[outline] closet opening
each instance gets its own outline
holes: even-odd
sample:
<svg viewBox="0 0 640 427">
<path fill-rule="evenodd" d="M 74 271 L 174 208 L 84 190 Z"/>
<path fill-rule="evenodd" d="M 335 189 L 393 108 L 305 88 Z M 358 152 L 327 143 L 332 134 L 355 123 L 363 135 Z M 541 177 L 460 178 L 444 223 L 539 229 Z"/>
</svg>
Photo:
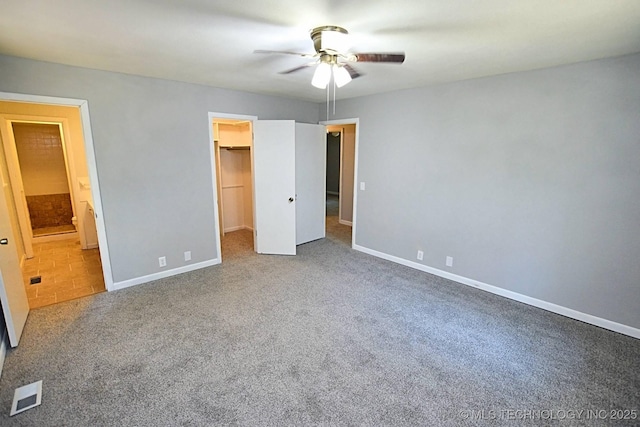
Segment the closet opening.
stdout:
<svg viewBox="0 0 640 427">
<path fill-rule="evenodd" d="M 222 257 L 226 259 L 254 254 L 254 234 L 253 169 L 252 148 L 253 140 L 252 121 L 248 120 L 213 117 L 214 150 L 216 166 L 218 213 Z"/>
</svg>

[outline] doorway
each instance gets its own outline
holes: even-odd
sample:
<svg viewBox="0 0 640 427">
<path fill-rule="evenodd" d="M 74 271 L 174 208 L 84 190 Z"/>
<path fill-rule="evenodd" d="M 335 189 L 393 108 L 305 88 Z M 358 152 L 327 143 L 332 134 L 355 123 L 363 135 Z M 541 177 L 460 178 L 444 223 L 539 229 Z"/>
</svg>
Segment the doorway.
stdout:
<svg viewBox="0 0 640 427">
<path fill-rule="evenodd" d="M 356 145 L 356 123 L 337 123 L 326 126 L 327 135 L 326 140 L 327 155 L 326 176 L 326 210 L 327 232 L 345 243 L 351 245 L 353 239 L 354 191 Z"/>
<path fill-rule="evenodd" d="M 19 256 L 19 266 L 30 308 L 36 308 L 106 291 L 106 286 L 96 219 L 96 211 L 92 196 L 88 157 L 85 152 L 84 125 L 79 104 L 71 106 L 22 102 L 9 102 L 0 100 L 3 161 L 13 196 L 11 209 L 16 213 L 13 228 L 20 228 L 13 234 L 19 237 L 15 248 Z"/>
<path fill-rule="evenodd" d="M 227 259 L 240 258 L 254 254 L 254 235 L 253 168 L 252 151 L 253 135 L 252 120 L 245 118 L 219 117 L 212 118 L 215 166 L 216 171 L 218 210 L 218 220 L 221 243 L 220 247 L 222 255 Z"/>
<path fill-rule="evenodd" d="M 27 210 L 31 232 L 33 239 L 44 239 L 65 234 L 72 234 L 77 233 L 75 225 L 77 224 L 72 198 L 67 155 L 62 140 L 63 136 L 60 124 L 12 121 L 11 126 L 17 154 L 19 168 L 27 206 Z"/>
</svg>

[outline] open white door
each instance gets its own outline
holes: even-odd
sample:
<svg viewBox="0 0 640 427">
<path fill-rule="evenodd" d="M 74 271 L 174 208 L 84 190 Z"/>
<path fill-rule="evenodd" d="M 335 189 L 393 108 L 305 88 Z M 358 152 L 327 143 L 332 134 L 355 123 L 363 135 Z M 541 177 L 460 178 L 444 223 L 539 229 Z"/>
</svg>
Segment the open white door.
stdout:
<svg viewBox="0 0 640 427">
<path fill-rule="evenodd" d="M 21 271 L 9 214 L 9 205 L 11 198 L 9 190 L 9 183 L 0 178 L 0 185 L 2 185 L 2 194 L 0 194 L 0 298 L 5 321 L 11 347 L 17 346 L 29 312 L 29 306 Z"/>
<path fill-rule="evenodd" d="M 300 123 L 295 123 L 296 136 L 295 145 L 296 203 L 296 244 L 298 245 L 325 237 L 326 220 L 325 222 L 326 210 L 326 130 L 326 126 Z"/>
<path fill-rule="evenodd" d="M 256 120 L 253 127 L 254 139 L 252 154 L 253 158 L 254 199 L 254 239 L 256 251 L 263 254 L 296 255 L 296 214 L 295 191 L 295 122 L 291 120 Z"/>
</svg>

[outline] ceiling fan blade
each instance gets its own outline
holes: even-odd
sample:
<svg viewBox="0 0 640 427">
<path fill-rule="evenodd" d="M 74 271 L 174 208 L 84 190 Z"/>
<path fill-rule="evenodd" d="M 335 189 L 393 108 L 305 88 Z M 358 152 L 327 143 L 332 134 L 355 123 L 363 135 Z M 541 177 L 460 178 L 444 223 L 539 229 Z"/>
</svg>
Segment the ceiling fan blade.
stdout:
<svg viewBox="0 0 640 427">
<path fill-rule="evenodd" d="M 353 54 L 355 57 L 357 62 L 366 62 L 389 63 L 403 63 L 405 59 L 405 55 L 404 52 L 399 52 L 397 53 L 357 53 Z"/>
<path fill-rule="evenodd" d="M 288 74 L 299 71 L 306 68 L 313 66 L 317 64 L 317 62 L 311 62 L 294 68 L 279 72 L 279 74 Z"/>
<path fill-rule="evenodd" d="M 284 51 L 264 50 L 254 50 L 253 54 L 254 53 L 263 54 L 282 54 L 299 56 L 304 57 L 308 57 L 310 58 L 316 56 L 313 54 L 309 54 L 294 52 Z"/>
<path fill-rule="evenodd" d="M 344 64 L 343 66 L 348 72 L 352 79 L 358 78 L 359 77 L 363 75 L 363 74 L 358 71 L 354 68 L 348 64 Z"/>
</svg>

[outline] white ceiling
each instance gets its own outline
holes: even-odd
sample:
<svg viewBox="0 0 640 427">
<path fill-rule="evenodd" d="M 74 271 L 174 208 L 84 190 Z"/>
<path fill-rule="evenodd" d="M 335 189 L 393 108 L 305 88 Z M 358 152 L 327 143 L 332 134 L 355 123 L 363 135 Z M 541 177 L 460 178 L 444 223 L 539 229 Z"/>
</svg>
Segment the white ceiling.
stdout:
<svg viewBox="0 0 640 427">
<path fill-rule="evenodd" d="M 357 69 L 366 75 L 337 90 L 338 99 L 452 81 L 538 68 L 640 52 L 640 0 L 391 0 L 386 2 L 367 0 L 236 0 L 3 0 L 0 12 L 0 53 L 52 62 L 317 101 L 326 100 L 326 92 L 311 86 L 312 68 L 284 76 L 277 72 L 306 63 L 308 59 L 294 56 L 253 54 L 256 49 L 284 50 L 314 53 L 308 30 L 321 25 L 339 25 L 350 31 L 354 52 L 406 52 L 405 64 L 357 64 Z"/>
</svg>

